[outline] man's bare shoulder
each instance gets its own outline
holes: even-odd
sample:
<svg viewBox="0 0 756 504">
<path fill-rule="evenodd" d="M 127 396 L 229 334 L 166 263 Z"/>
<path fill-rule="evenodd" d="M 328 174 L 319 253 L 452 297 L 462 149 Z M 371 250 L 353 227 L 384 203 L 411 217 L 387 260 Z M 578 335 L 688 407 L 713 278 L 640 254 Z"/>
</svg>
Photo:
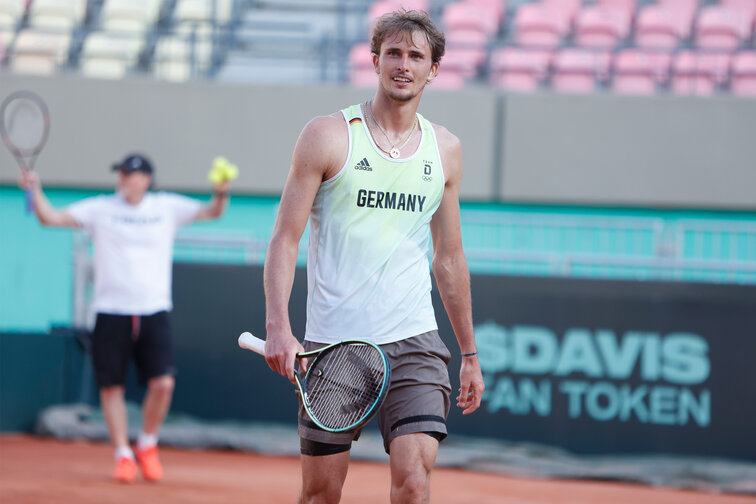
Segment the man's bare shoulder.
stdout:
<svg viewBox="0 0 756 504">
<path fill-rule="evenodd" d="M 302 135 L 313 136 L 321 139 L 325 139 L 330 136 L 337 136 L 346 133 L 346 124 L 339 112 L 325 116 L 318 116 L 310 120 L 305 126 L 302 132 Z"/>
<path fill-rule="evenodd" d="M 438 142 L 439 149 L 443 155 L 449 155 L 461 152 L 461 142 L 459 138 L 443 126 L 435 123 L 431 123 Z"/>
<path fill-rule="evenodd" d="M 348 149 L 348 132 L 346 123 L 340 113 L 326 116 L 318 116 L 309 121 L 302 131 L 295 149 L 294 160 L 294 166 L 309 167 L 316 170 L 322 175 L 323 180 L 327 180 L 335 174 L 346 160 Z"/>
</svg>

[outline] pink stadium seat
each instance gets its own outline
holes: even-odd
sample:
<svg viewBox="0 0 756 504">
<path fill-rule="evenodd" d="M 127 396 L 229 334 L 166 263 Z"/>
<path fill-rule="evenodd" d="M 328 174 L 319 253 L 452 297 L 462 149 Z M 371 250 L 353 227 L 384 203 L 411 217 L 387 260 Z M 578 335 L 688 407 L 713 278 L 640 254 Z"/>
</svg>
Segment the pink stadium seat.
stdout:
<svg viewBox="0 0 756 504">
<path fill-rule="evenodd" d="M 547 50 L 531 50 L 515 47 L 502 47 L 492 52 L 490 66 L 490 81 L 493 86 L 509 91 L 522 92 L 532 92 L 538 89 L 541 83 L 548 74 L 553 54 Z"/>
<path fill-rule="evenodd" d="M 514 20 L 515 38 L 517 45 L 548 48 L 554 48 L 560 45 L 564 37 L 570 32 L 570 21 L 562 11 L 548 3 L 532 3 L 521 5 L 516 11 Z"/>
<path fill-rule="evenodd" d="M 640 9 L 636 22 L 635 35 L 635 43 L 638 47 L 654 49 L 666 49 L 671 50 L 676 48 L 685 36 L 686 30 L 681 17 L 675 15 L 675 11 L 664 6 L 660 5 L 649 5 Z"/>
<path fill-rule="evenodd" d="M 463 88 L 466 83 L 466 77 L 463 72 L 452 66 L 444 66 L 440 68 L 439 72 L 434 79 L 429 85 L 428 89 L 453 90 L 458 90 Z"/>
<path fill-rule="evenodd" d="M 690 37 L 693 27 L 693 22 L 698 12 L 698 4 L 699 0 L 657 0 L 658 6 L 672 13 L 673 18 L 679 23 L 680 35 L 682 39 L 686 39 Z"/>
<path fill-rule="evenodd" d="M 610 8 L 616 10 L 621 10 L 626 14 L 628 18 L 632 19 L 637 8 L 637 0 L 596 0 L 596 5 L 602 7 Z"/>
<path fill-rule="evenodd" d="M 369 43 L 358 43 L 353 46 L 349 54 L 349 77 L 350 85 L 361 88 L 370 88 L 377 86 L 377 78 L 372 61 L 372 56 Z"/>
<path fill-rule="evenodd" d="M 467 78 L 475 76 L 478 70 L 478 66 L 475 61 L 471 60 L 467 51 L 463 49 L 456 48 L 447 44 L 446 52 L 441 61 L 441 65 L 442 69 L 449 67 L 453 68 L 453 71 L 460 73 Z"/>
<path fill-rule="evenodd" d="M 716 91 L 718 86 L 723 84 L 727 80 L 732 56 L 727 53 L 696 52 L 687 50 L 679 53 L 675 56 L 672 66 L 672 74 L 671 89 L 676 94 L 686 94 L 711 95 Z"/>
<path fill-rule="evenodd" d="M 756 51 L 745 51 L 735 55 L 732 64 L 731 90 L 734 95 L 756 97 Z"/>
<path fill-rule="evenodd" d="M 430 6 L 430 0 L 392 0 L 397 7 L 397 8 L 402 7 L 408 10 L 419 10 L 428 11 Z"/>
<path fill-rule="evenodd" d="M 750 36 L 751 30 L 748 20 L 742 11 L 718 5 L 713 5 L 702 8 L 696 23 L 696 44 L 698 48 L 717 49 L 726 49 L 733 50 L 738 48 Z"/>
<path fill-rule="evenodd" d="M 587 47 L 613 49 L 629 34 L 631 21 L 629 12 L 621 8 L 594 5 L 583 8 L 578 12 L 575 22 L 575 39 L 578 46 Z"/>
<path fill-rule="evenodd" d="M 374 26 L 378 18 L 385 14 L 396 10 L 397 5 L 391 0 L 374 1 L 368 10 L 366 18 L 367 18 L 367 34 L 371 33 Z"/>
<path fill-rule="evenodd" d="M 499 25 L 497 20 L 474 2 L 464 0 L 447 4 L 442 11 L 442 23 L 446 31 L 463 30 L 478 30 L 490 37 L 498 33 Z"/>
<path fill-rule="evenodd" d="M 492 18 L 496 21 L 497 27 L 504 21 L 506 12 L 506 0 L 464 0 L 466 3 L 475 5 L 486 15 Z"/>
<path fill-rule="evenodd" d="M 719 4 L 725 7 L 735 10 L 739 10 L 743 12 L 752 23 L 756 14 L 756 1 L 752 0 L 720 0 Z"/>
<path fill-rule="evenodd" d="M 646 52 L 634 49 L 626 49 L 615 55 L 612 65 L 613 69 L 612 91 L 623 94 L 631 94 L 650 95 L 655 93 L 658 81 L 653 63 Z"/>
<path fill-rule="evenodd" d="M 478 30 L 462 29 L 455 30 L 446 32 L 446 39 L 447 53 L 453 53 L 451 59 L 461 66 L 471 67 L 476 69 L 481 66 L 486 62 L 487 54 L 487 46 L 489 39 L 486 34 Z M 462 63 L 462 60 L 467 60 L 467 64 Z"/>
<path fill-rule="evenodd" d="M 558 52 L 554 59 L 554 67 L 551 86 L 555 91 L 570 93 L 591 93 L 597 89 L 597 83 L 604 78 L 608 70 L 609 53 L 582 49 L 568 48 Z"/>
<path fill-rule="evenodd" d="M 566 25 L 568 32 L 572 24 L 577 13 L 580 9 L 582 4 L 582 0 L 540 0 L 539 4 L 561 20 Z"/>
</svg>

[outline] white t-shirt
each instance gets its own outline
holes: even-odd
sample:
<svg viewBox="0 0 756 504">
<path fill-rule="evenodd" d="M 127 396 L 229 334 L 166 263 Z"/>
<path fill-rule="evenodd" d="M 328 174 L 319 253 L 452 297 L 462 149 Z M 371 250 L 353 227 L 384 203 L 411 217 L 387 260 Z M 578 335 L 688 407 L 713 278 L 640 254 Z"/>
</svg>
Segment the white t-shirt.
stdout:
<svg viewBox="0 0 756 504">
<path fill-rule="evenodd" d="M 199 201 L 176 194 L 160 192 L 146 194 L 138 205 L 130 205 L 120 194 L 97 196 L 73 204 L 66 209 L 82 227 L 92 235 L 94 247 L 94 269 L 95 285 L 92 308 L 99 313 L 134 315 L 147 315 L 172 308 L 171 286 L 172 282 L 172 262 L 174 238 L 179 227 L 193 222 L 201 206 Z"/>
</svg>

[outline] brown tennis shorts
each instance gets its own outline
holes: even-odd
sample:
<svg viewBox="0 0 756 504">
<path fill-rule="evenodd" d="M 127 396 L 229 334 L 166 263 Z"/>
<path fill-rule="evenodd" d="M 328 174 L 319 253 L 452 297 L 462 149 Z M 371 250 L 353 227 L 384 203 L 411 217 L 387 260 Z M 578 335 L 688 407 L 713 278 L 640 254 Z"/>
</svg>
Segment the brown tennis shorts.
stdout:
<svg viewBox="0 0 756 504">
<path fill-rule="evenodd" d="M 446 421 L 449 412 L 451 387 L 448 373 L 449 351 L 438 335 L 438 331 L 434 330 L 423 334 L 380 346 L 388 357 L 391 365 L 391 382 L 386 398 L 377 413 L 379 428 L 383 438 L 385 451 L 389 454 L 389 447 L 392 440 L 401 435 L 423 432 L 441 440 L 447 436 Z M 302 441 L 303 453 L 312 455 L 336 453 L 350 448 L 351 442 L 358 439 L 362 429 L 334 433 L 322 430 L 310 420 L 301 406 L 299 416 L 299 435 Z M 305 341 L 303 345 L 306 351 L 322 348 L 324 344 Z M 319 447 L 317 451 L 310 452 L 304 449 L 306 445 Z"/>
</svg>

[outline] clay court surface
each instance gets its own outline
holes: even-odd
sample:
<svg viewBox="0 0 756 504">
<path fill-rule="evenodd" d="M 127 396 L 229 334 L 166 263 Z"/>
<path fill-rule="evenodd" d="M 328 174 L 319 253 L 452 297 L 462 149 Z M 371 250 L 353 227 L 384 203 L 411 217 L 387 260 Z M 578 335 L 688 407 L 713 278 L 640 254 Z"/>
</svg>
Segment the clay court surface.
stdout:
<svg viewBox="0 0 756 504">
<path fill-rule="evenodd" d="M 272 504 L 295 503 L 299 487 L 298 459 L 291 457 L 271 457 L 233 451 L 197 451 L 168 448 L 160 450 L 166 473 L 163 483 L 151 484 L 139 479 L 133 485 L 119 485 L 110 480 L 112 449 L 106 443 L 68 442 L 18 435 L 0 436 L 0 501 L 4 504 L 71 503 L 84 504 L 127 503 L 257 503 Z M 538 480 L 514 478 L 447 468 L 438 468 L 433 472 L 431 502 L 435 504 L 665 504 L 755 504 L 756 497 L 702 493 L 605 482 Z M 352 462 L 341 502 L 367 504 L 388 503 L 389 470 L 385 463 Z"/>
</svg>

